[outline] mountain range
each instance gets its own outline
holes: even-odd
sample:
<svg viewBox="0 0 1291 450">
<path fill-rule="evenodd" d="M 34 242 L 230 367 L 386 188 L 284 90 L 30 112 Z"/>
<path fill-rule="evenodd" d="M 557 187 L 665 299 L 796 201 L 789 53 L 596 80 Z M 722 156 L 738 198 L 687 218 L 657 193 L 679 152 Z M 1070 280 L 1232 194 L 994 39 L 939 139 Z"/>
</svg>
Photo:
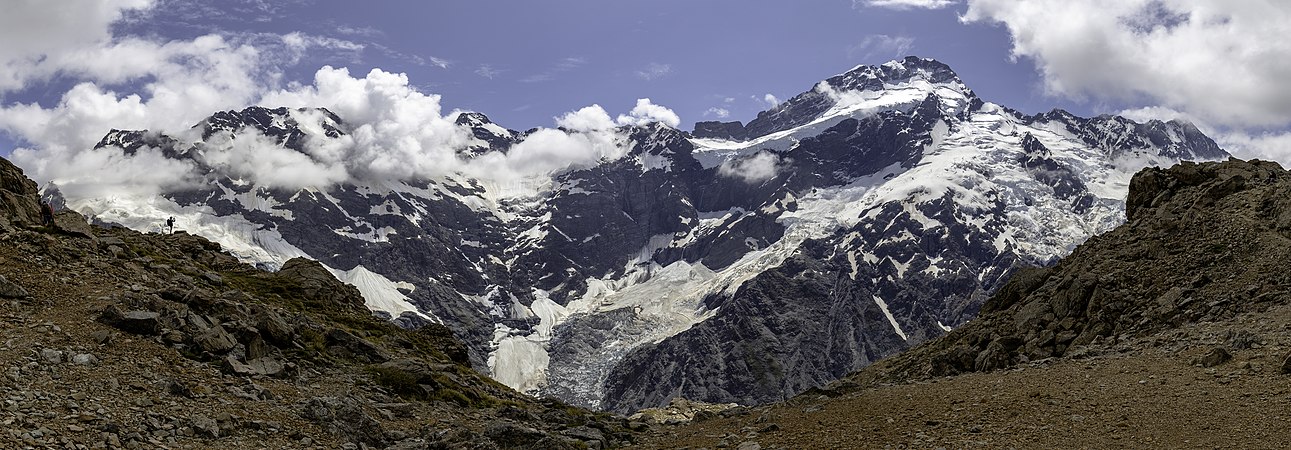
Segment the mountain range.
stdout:
<svg viewBox="0 0 1291 450">
<path fill-rule="evenodd" d="M 360 290 L 369 310 L 406 328 L 443 324 L 466 344 L 470 366 L 521 392 L 555 396 L 576 405 L 625 412 L 667 404 L 673 397 L 752 404 L 783 400 L 963 326 L 1019 267 L 1052 265 L 1087 239 L 1125 222 L 1129 178 L 1144 167 L 1229 156 L 1192 124 L 1180 121 L 1139 123 L 1119 116 L 1079 117 L 1061 110 L 1029 115 L 980 99 L 946 64 L 914 57 L 874 66 L 860 66 L 825 80 L 746 123 L 701 122 L 689 133 L 657 122 L 619 126 L 611 134 L 622 155 L 528 179 L 500 182 L 457 174 L 411 179 L 356 179 L 325 186 L 293 188 L 250 182 L 216 155 L 234 140 L 250 136 L 310 158 L 310 148 L 344 141 L 353 126 L 327 109 L 251 108 L 216 113 L 183 133 L 113 130 L 98 143 L 97 149 L 158 150 L 166 158 L 190 163 L 199 182 L 155 197 L 70 197 L 51 184 L 45 193 L 101 223 L 154 231 L 166 217 L 177 217 L 180 227 L 213 240 L 242 260 L 275 271 L 293 258 L 308 257 Z M 493 123 L 481 112 L 455 112 L 454 123 L 471 136 L 470 144 L 454 150 L 463 161 L 505 153 L 542 130 L 515 131 Z"/>
</svg>

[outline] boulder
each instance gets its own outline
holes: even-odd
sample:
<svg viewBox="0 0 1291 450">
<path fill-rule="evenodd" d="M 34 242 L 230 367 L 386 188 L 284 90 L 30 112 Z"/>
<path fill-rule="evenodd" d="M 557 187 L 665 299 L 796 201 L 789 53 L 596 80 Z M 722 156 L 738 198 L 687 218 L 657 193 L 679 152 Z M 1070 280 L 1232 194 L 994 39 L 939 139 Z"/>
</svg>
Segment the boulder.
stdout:
<svg viewBox="0 0 1291 450">
<path fill-rule="evenodd" d="M 301 416 L 316 423 L 325 429 L 345 439 L 360 442 L 371 446 L 384 447 L 387 443 L 385 433 L 380 422 L 365 412 L 361 402 L 351 397 L 317 397 L 307 400 L 301 407 Z"/>
<path fill-rule="evenodd" d="M 193 338 L 193 343 L 203 351 L 217 355 L 226 353 L 234 348 L 237 344 L 236 339 L 221 326 L 217 324 L 212 327 L 200 333 Z"/>
<path fill-rule="evenodd" d="M 93 240 L 97 239 L 90 224 L 86 221 L 85 217 L 75 211 L 67 210 L 60 210 L 55 213 L 54 223 L 56 228 L 66 234 L 78 237 L 87 238 Z"/>
<path fill-rule="evenodd" d="M 288 374 L 288 365 L 278 358 L 271 356 L 266 356 L 249 360 L 245 362 L 240 361 L 235 357 L 230 355 L 225 357 L 222 363 L 222 369 L 227 372 L 232 374 L 246 376 L 269 376 L 274 377 Z"/>
<path fill-rule="evenodd" d="M 0 275 L 0 298 L 24 298 L 29 296 L 28 291 L 22 287 L 10 281 L 4 277 Z"/>
<path fill-rule="evenodd" d="M 325 345 L 328 352 L 334 355 L 366 363 L 381 363 L 391 359 L 385 352 L 375 345 L 344 330 L 338 329 L 332 329 L 325 336 Z"/>
<path fill-rule="evenodd" d="M 160 314 L 156 312 L 138 310 L 124 311 L 116 305 L 109 305 L 99 316 L 100 322 L 126 332 L 143 335 L 155 335 L 161 331 Z"/>
</svg>

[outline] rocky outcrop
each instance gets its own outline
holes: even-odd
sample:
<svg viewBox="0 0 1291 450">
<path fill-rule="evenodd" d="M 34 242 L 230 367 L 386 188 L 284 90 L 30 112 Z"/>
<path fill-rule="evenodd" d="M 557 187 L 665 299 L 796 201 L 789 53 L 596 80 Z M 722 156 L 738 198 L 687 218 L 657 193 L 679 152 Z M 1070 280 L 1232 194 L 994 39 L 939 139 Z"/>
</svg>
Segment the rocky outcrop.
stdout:
<svg viewBox="0 0 1291 450">
<path fill-rule="evenodd" d="M 0 226 L 6 226 L 10 224 L 18 226 L 32 226 L 41 224 L 41 218 L 38 189 L 36 183 L 27 178 L 21 169 L 6 160 L 1 160 L 0 165 L 0 219 Z"/>
<path fill-rule="evenodd" d="M 983 305 L 980 317 L 942 338 L 888 361 L 883 368 L 891 378 L 936 376 L 996 370 L 1027 362 L 1085 353 L 1090 346 L 1109 345 L 1190 323 L 1221 320 L 1290 300 L 1291 294 L 1285 287 L 1291 282 L 1284 269 L 1291 261 L 1291 173 L 1272 162 L 1231 160 L 1211 163 L 1183 163 L 1167 169 L 1149 168 L 1133 176 L 1127 202 L 1128 222 L 1110 232 L 1091 239 L 1053 267 L 1020 271 Z"/>
<path fill-rule="evenodd" d="M 748 139 L 748 135 L 743 124 L 739 121 L 726 122 L 712 121 L 701 121 L 695 123 L 695 127 L 691 134 L 696 138 L 741 141 Z"/>
</svg>

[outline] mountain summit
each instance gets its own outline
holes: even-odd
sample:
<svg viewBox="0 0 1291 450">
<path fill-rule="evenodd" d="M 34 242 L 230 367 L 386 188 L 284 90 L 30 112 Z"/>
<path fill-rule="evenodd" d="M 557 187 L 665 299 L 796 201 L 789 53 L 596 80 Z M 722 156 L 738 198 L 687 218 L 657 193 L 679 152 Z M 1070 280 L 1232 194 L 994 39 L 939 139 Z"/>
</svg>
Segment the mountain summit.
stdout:
<svg viewBox="0 0 1291 450">
<path fill-rule="evenodd" d="M 339 278 L 360 288 L 369 309 L 406 327 L 441 322 L 467 343 L 472 366 L 521 391 L 554 395 L 575 404 L 624 411 L 661 405 L 678 396 L 713 402 L 759 403 L 778 400 L 830 381 L 966 323 L 1017 267 L 1052 264 L 1090 237 L 1124 222 L 1124 197 L 1131 174 L 1146 166 L 1228 155 L 1189 123 L 1137 122 L 1114 116 L 1083 118 L 1061 111 L 1030 116 L 981 100 L 945 65 L 930 59 L 908 58 L 876 66 L 861 66 L 823 81 L 744 125 L 702 123 L 693 135 L 659 123 L 622 124 L 609 130 L 508 130 L 478 113 L 456 113 L 450 133 L 463 144 L 451 154 L 481 164 L 557 133 L 620 149 L 588 165 L 567 167 L 541 179 L 498 180 L 457 173 L 411 179 L 340 179 L 327 186 L 292 187 L 228 155 L 242 143 L 284 159 L 317 157 L 319 151 L 353 144 L 354 125 L 324 109 L 254 108 L 217 114 L 185 133 L 112 132 L 99 146 L 159 150 L 165 157 L 194 160 L 195 182 L 168 192 L 165 199 L 67 198 L 68 206 L 105 221 L 145 230 L 169 215 L 247 261 L 274 269 L 293 257 L 315 258 Z"/>
</svg>

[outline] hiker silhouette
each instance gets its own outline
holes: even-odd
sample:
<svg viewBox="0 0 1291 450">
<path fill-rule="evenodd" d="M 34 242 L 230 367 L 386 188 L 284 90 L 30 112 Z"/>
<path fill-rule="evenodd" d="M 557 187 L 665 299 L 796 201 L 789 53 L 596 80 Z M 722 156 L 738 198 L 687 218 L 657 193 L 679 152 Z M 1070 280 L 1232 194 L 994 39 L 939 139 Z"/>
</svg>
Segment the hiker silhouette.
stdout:
<svg viewBox="0 0 1291 450">
<path fill-rule="evenodd" d="M 52 227 L 55 225 L 54 220 L 54 214 L 52 206 L 50 203 L 42 201 L 41 204 L 41 215 L 42 225 L 48 227 Z"/>
</svg>

